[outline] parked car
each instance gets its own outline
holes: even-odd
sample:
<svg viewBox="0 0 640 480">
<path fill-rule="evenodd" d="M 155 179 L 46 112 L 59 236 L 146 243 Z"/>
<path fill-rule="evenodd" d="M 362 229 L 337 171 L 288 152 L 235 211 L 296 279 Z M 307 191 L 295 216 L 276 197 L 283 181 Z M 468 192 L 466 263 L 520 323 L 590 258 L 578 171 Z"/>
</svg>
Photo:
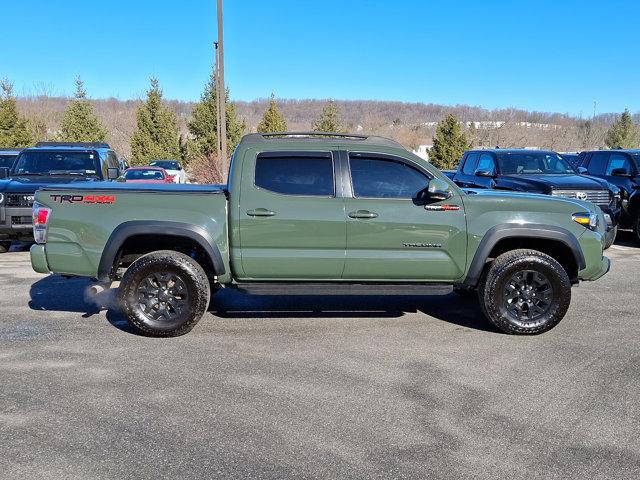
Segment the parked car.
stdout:
<svg viewBox="0 0 640 480">
<path fill-rule="evenodd" d="M 11 169 L 16 159 L 20 152 L 20 149 L 0 149 L 0 168 L 6 168 Z"/>
<path fill-rule="evenodd" d="M 7 252 L 13 240 L 33 241 L 32 222 L 32 206 L 35 192 L 43 186 L 52 184 L 85 183 L 117 178 L 119 174 L 117 158 L 114 151 L 105 143 L 68 143 L 42 142 L 33 147 L 22 150 L 11 168 L 0 168 L 0 252 Z"/>
<path fill-rule="evenodd" d="M 174 179 L 167 171 L 162 168 L 156 167 L 131 167 L 124 172 L 123 177 L 127 182 L 136 183 L 174 183 Z"/>
<path fill-rule="evenodd" d="M 187 180 L 185 171 L 181 164 L 175 160 L 158 160 L 150 162 L 150 166 L 160 167 L 166 170 L 174 179 L 175 183 L 186 183 Z"/>
<path fill-rule="evenodd" d="M 31 248 L 31 262 L 36 271 L 95 278 L 104 286 L 119 278 L 119 296 L 123 313 L 131 324 L 148 335 L 171 336 L 187 333 L 208 309 L 211 292 L 223 287 L 265 294 L 441 294 L 451 292 L 456 285 L 477 289 L 482 310 L 496 327 L 508 333 L 535 334 L 552 328 L 563 318 L 570 304 L 571 286 L 582 280 L 596 280 L 607 272 L 611 263 L 603 254 L 605 229 L 603 212 L 593 204 L 575 199 L 484 190 L 465 192 L 430 164 L 392 140 L 360 135 L 282 133 L 246 135 L 241 141 L 231 162 L 229 185 L 134 185 L 119 182 L 44 187 L 36 194 L 34 234 L 38 243 Z"/>
<path fill-rule="evenodd" d="M 607 181 L 619 187 L 622 200 L 622 213 L 620 219 L 620 227 L 632 229 L 635 241 L 640 245 L 640 150 L 606 150 L 602 151 L 590 151 L 582 152 L 579 157 L 579 167 L 584 173 Z"/>
<path fill-rule="evenodd" d="M 544 194 L 589 201 L 597 205 L 603 210 L 607 224 L 607 236 L 606 249 L 614 243 L 617 231 L 617 224 L 621 211 L 619 189 L 605 180 L 582 175 L 570 164 L 555 152 L 549 151 L 514 149 L 494 149 L 490 150 L 472 150 L 464 153 L 457 171 L 452 177 L 455 183 L 464 188 L 482 188 Z"/>
</svg>

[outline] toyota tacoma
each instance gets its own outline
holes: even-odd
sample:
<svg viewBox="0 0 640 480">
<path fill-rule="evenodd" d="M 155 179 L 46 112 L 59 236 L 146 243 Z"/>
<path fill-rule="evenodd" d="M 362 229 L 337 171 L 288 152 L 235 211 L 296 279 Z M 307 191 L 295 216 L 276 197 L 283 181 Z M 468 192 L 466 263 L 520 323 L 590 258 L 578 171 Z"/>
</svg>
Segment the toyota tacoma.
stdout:
<svg viewBox="0 0 640 480">
<path fill-rule="evenodd" d="M 244 137 L 232 156 L 228 185 L 142 185 L 98 182 L 79 185 L 48 186 L 38 191 L 33 209 L 35 244 L 31 249 L 32 266 L 37 272 L 90 277 L 103 286 L 119 280 L 118 296 L 123 314 L 134 327 L 149 335 L 174 336 L 190 331 L 208 309 L 212 293 L 223 287 L 261 294 L 448 294 L 454 289 L 476 289 L 483 313 L 500 331 L 532 335 L 551 329 L 563 318 L 569 307 L 572 286 L 583 280 L 596 280 L 607 272 L 611 264 L 603 254 L 605 227 L 603 212 L 595 204 L 574 199 L 487 190 L 462 189 L 427 162 L 391 140 L 370 136 L 313 133 L 250 134 Z"/>
</svg>

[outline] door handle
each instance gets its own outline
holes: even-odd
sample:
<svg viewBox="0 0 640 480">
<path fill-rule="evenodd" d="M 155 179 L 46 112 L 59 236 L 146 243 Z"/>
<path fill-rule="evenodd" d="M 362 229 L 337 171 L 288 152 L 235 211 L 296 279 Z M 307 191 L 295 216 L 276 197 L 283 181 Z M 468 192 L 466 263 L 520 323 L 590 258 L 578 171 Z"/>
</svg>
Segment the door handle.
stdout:
<svg viewBox="0 0 640 480">
<path fill-rule="evenodd" d="M 347 215 L 351 218 L 364 219 L 370 219 L 378 217 L 378 214 L 374 212 L 371 212 L 367 210 L 358 210 L 356 211 L 351 212 Z"/>
<path fill-rule="evenodd" d="M 245 213 L 250 216 L 263 217 L 270 217 L 276 215 L 276 212 L 263 208 L 258 208 L 256 209 L 249 210 Z"/>
</svg>

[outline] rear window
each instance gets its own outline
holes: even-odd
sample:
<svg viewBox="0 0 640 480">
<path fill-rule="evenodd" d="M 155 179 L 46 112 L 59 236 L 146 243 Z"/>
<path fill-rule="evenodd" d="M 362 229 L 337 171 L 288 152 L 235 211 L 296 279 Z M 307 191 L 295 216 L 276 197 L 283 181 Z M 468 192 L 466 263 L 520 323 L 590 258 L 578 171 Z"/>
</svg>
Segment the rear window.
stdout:
<svg viewBox="0 0 640 480">
<path fill-rule="evenodd" d="M 319 196 L 328 197 L 334 195 L 334 186 L 333 163 L 331 157 L 259 157 L 256 159 L 255 180 L 255 186 L 280 194 L 307 196 Z"/>
<path fill-rule="evenodd" d="M 166 169 L 167 170 L 178 170 L 180 167 L 178 161 L 166 161 L 162 160 L 164 161 L 154 161 L 149 164 L 153 166 Z"/>
<path fill-rule="evenodd" d="M 130 180 L 164 180 L 163 172 L 156 170 L 127 170 L 124 174 L 125 179 Z"/>
<path fill-rule="evenodd" d="M 22 152 L 19 156 L 14 169 L 17 174 L 80 174 L 88 176 L 98 176 L 98 156 L 95 152 L 59 151 L 42 151 L 34 150 Z"/>
</svg>

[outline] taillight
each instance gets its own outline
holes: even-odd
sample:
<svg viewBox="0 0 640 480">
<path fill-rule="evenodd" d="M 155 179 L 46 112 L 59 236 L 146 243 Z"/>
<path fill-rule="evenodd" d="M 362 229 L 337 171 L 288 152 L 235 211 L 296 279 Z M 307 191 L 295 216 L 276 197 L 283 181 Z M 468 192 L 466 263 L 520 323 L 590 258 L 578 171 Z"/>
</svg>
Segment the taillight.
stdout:
<svg viewBox="0 0 640 480">
<path fill-rule="evenodd" d="M 42 244 L 46 243 L 47 226 L 50 217 L 51 209 L 35 201 L 32 208 L 34 238 L 37 243 Z"/>
</svg>

